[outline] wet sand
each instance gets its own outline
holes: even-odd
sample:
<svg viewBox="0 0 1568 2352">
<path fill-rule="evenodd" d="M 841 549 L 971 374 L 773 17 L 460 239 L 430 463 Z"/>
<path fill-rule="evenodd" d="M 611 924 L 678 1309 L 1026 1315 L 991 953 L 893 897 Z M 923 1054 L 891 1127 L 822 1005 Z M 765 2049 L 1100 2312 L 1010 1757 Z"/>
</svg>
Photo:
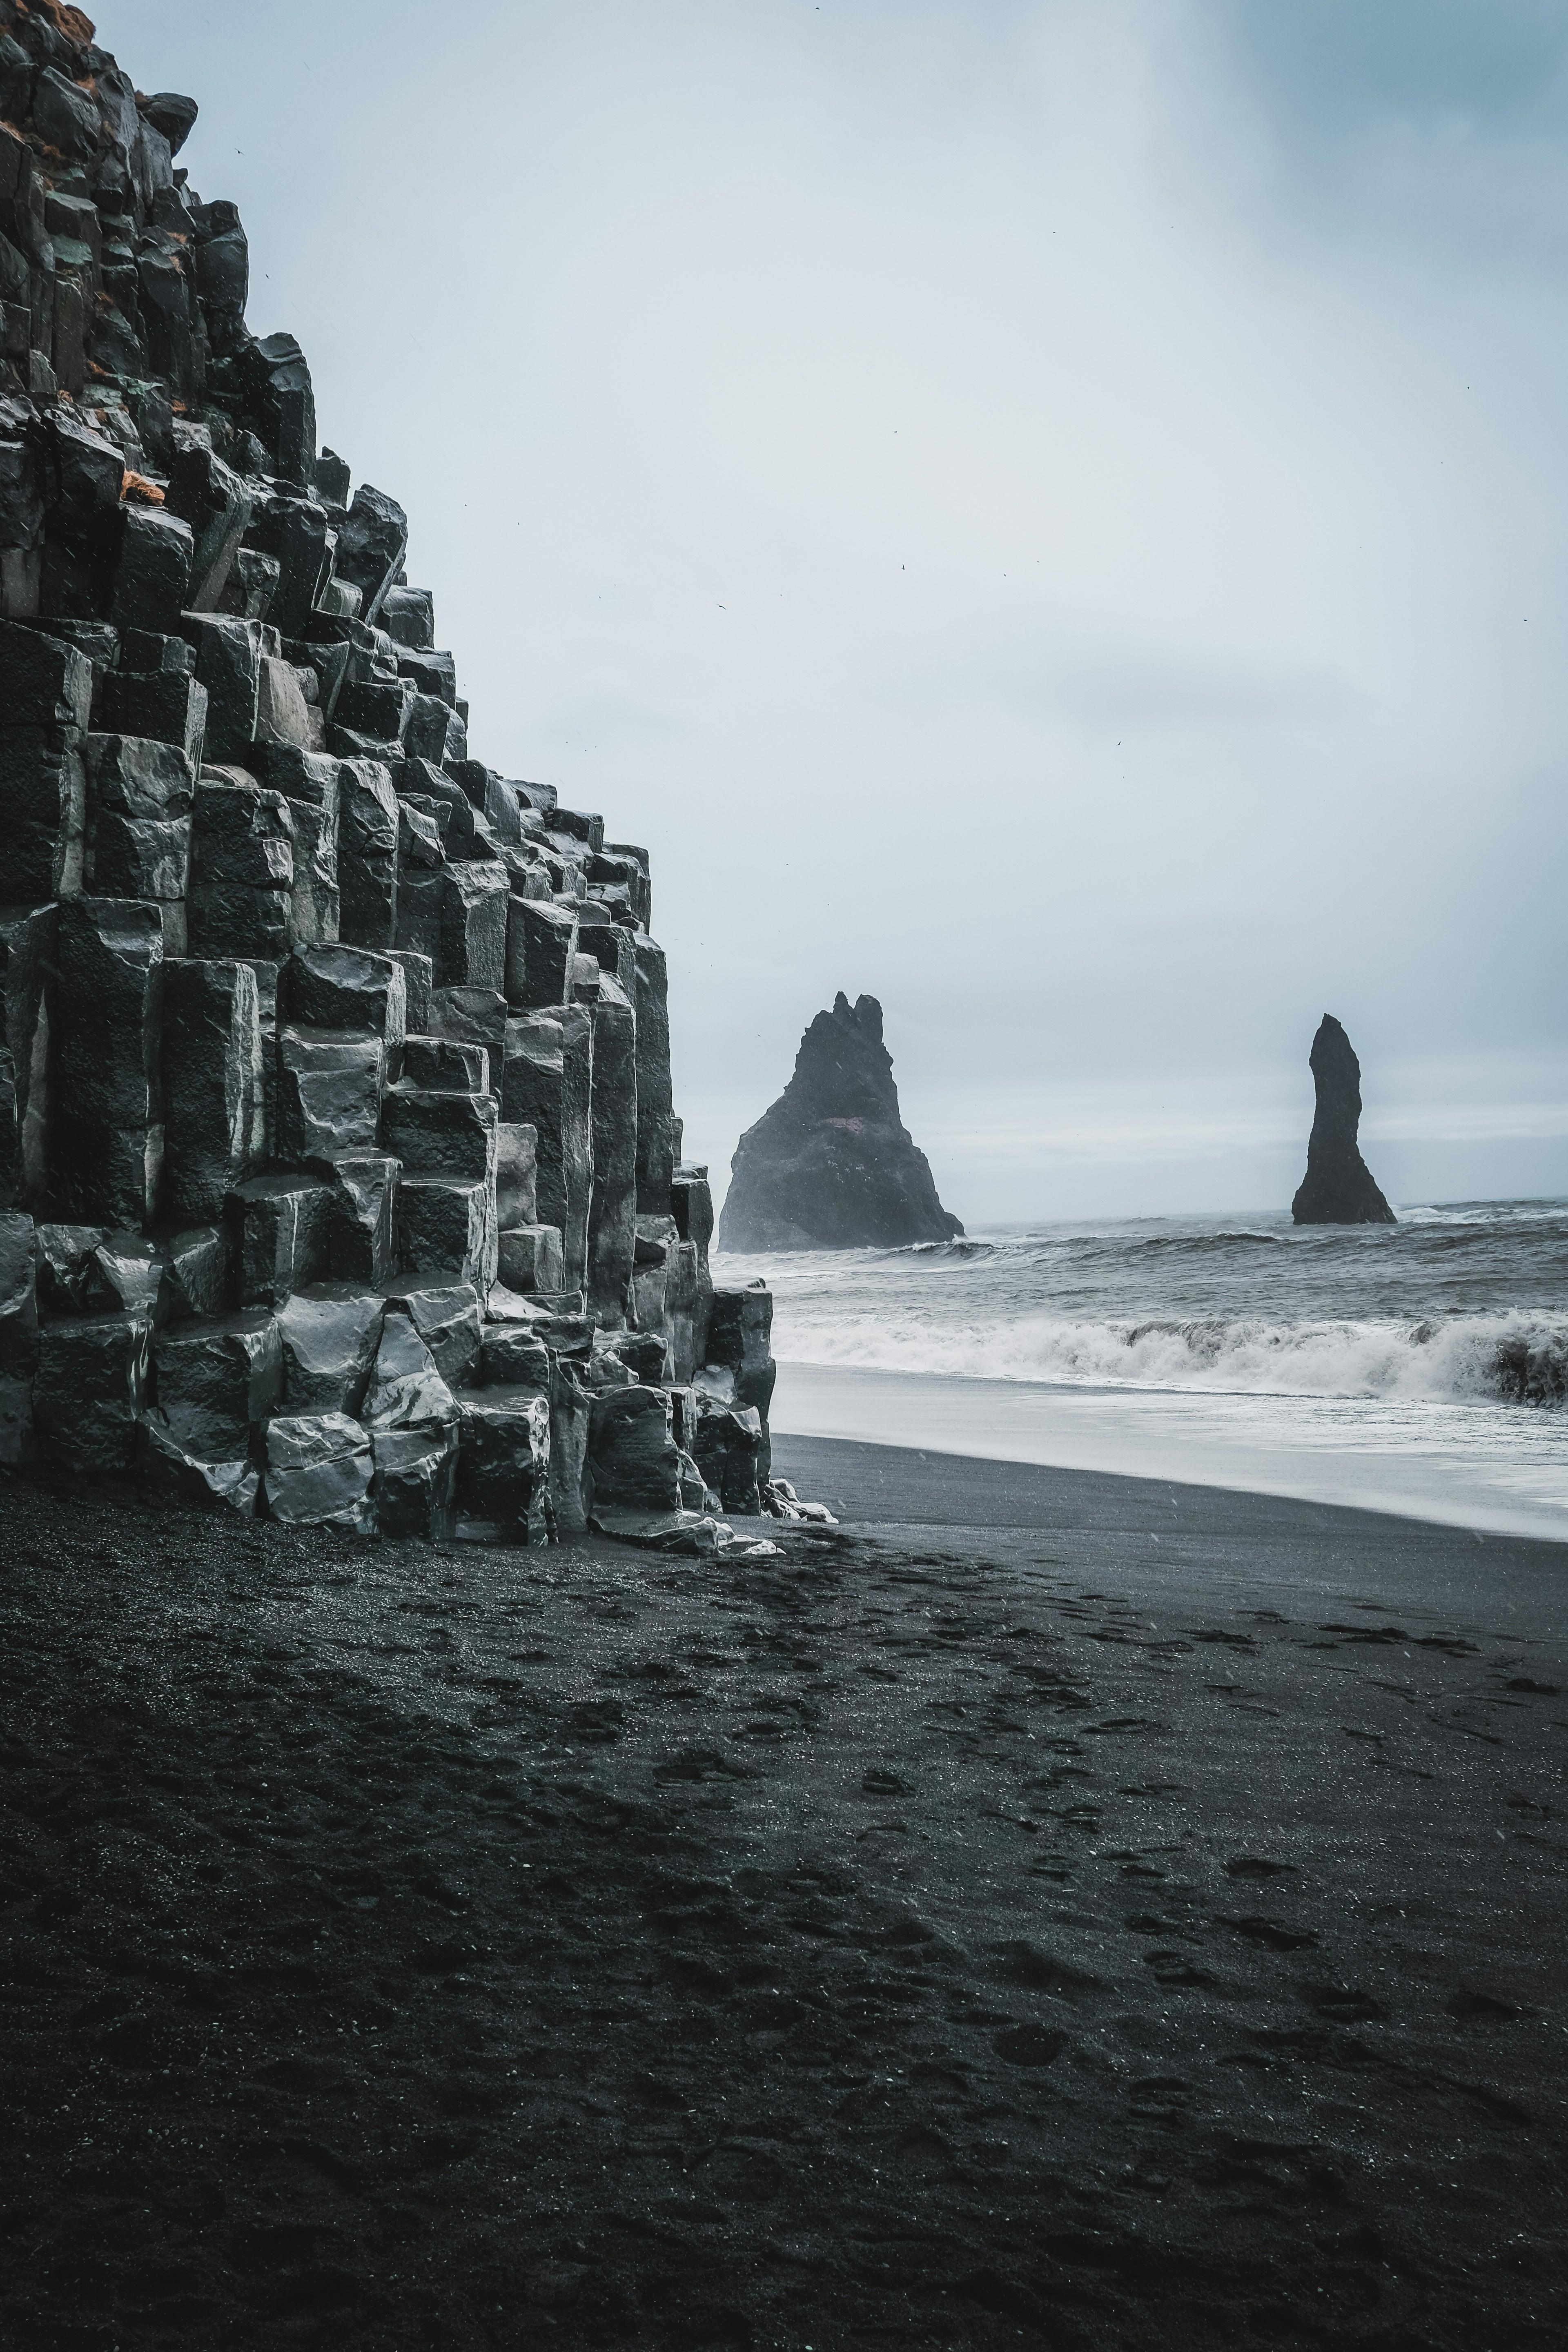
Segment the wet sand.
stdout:
<svg viewBox="0 0 1568 2352">
<path fill-rule="evenodd" d="M 774 1432 L 900 1452 L 918 1449 L 1006 1466 L 1033 1465 L 1283 1496 L 1556 1542 L 1568 1541 L 1568 1457 L 1557 1412 L 1472 1402 L 1125 1385 L 1110 1387 L 796 1363 L 782 1361 L 771 1413 Z"/>
<path fill-rule="evenodd" d="M 1563 1801 L 1568 1550 L 1200 1488 L 895 1457 L 787 1440 L 780 1466 L 878 1521 L 784 1535 L 784 1558 L 716 1570 L 589 1543 L 546 1553 L 360 1544 L 0 1489 L 0 1983 L 5 1993 L 0 2343 L 107 2352 L 148 2347 L 1555 2347 L 1567 2337 Z"/>
<path fill-rule="evenodd" d="M 1245 1604 L 1263 1591 L 1417 1604 L 1549 1633 L 1568 1633 L 1568 1543 L 1243 1490 L 1015 1462 L 973 1459 L 908 1447 L 793 1436 L 774 1436 L 774 1468 L 804 1495 L 825 1501 L 842 1522 L 874 1526 L 1047 1534 L 1087 1542 L 1085 1559 L 1115 1565 L 1142 1591 L 1176 1586 L 1183 1593 Z"/>
</svg>

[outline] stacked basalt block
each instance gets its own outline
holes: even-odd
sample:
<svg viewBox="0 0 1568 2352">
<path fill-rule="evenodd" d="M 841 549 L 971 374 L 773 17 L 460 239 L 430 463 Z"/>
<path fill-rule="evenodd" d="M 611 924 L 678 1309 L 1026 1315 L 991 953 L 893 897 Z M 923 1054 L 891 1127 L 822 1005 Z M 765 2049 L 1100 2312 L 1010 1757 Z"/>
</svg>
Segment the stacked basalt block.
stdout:
<svg viewBox="0 0 1568 2352">
<path fill-rule="evenodd" d="M 597 1524 L 647 1541 L 709 1549 L 719 1515 L 769 1504 L 767 1294 L 712 1291 L 707 1171 L 684 1166 L 671 1095 L 665 957 L 652 937 L 648 857 L 542 785 L 505 777 L 473 756 L 452 656 L 437 648 L 432 598 L 406 583 L 405 512 L 318 444 L 310 369 L 292 337 L 248 331 L 247 237 L 232 205 L 202 202 L 174 160 L 196 114 L 189 100 L 139 95 L 79 12 L 54 0 L 0 0 L 0 1464 L 128 1482 L 169 1499 L 404 1536 L 468 1530 L 530 1541 Z"/>
</svg>

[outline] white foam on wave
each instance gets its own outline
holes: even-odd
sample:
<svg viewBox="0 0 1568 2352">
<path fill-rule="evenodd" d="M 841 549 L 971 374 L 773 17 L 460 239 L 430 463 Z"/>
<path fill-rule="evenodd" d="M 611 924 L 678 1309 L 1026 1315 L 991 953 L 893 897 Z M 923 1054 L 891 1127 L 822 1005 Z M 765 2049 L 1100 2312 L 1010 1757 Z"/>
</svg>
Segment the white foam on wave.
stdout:
<svg viewBox="0 0 1568 2352">
<path fill-rule="evenodd" d="M 1460 1402 L 1507 1402 L 1561 1406 L 1568 1396 L 1568 1315 L 1522 1312 L 1429 1318 L 1415 1324 L 1389 1320 L 1272 1322 L 1259 1319 L 1075 1320 L 1036 1311 L 990 1324 L 940 1324 L 891 1302 L 876 1313 L 831 1312 L 802 1300 L 775 1332 L 775 1350 L 788 1362 L 1020 1381 Z"/>
<path fill-rule="evenodd" d="M 1538 1202 L 1481 1202 L 1456 1204 L 1425 1204 L 1397 1207 L 1396 1213 L 1398 1223 L 1408 1226 L 1444 1225 L 1481 1228 L 1563 1223 L 1565 1204 L 1560 1200 L 1544 1200 Z"/>
</svg>

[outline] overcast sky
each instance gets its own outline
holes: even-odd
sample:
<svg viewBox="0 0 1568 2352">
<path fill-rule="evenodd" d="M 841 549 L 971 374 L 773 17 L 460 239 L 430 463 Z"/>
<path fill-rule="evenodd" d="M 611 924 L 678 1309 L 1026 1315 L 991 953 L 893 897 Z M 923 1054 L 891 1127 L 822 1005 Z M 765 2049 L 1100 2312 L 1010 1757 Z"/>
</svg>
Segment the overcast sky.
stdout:
<svg viewBox="0 0 1568 2352">
<path fill-rule="evenodd" d="M 203 111 L 183 159 L 201 194 L 239 202 L 252 245 L 252 327 L 297 331 L 312 363 L 323 439 L 410 510 L 412 579 L 430 586 L 473 708 L 472 749 L 507 773 L 547 779 L 653 853 L 655 926 L 670 959 L 679 1104 L 714 1176 L 787 1076 L 803 1025 L 840 988 L 881 997 L 908 1122 L 963 1219 L 1285 1204 L 1303 1167 L 1311 1032 L 1331 1009 L 1363 1056 L 1368 1159 L 1394 1199 L 1568 1191 L 1568 10 L 1549 0 L 116 0 L 98 29 L 142 88 L 188 90 Z"/>
</svg>

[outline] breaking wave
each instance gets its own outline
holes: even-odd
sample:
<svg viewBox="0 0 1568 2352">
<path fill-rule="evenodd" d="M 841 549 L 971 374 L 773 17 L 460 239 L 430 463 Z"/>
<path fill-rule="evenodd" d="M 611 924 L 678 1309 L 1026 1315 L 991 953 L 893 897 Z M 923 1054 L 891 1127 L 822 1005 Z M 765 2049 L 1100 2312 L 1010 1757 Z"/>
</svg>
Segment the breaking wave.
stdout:
<svg viewBox="0 0 1568 2352">
<path fill-rule="evenodd" d="M 924 1259 L 949 1260 L 957 1263 L 970 1263 L 995 1255 L 994 1244 L 977 1239 L 963 1238 L 942 1242 L 923 1242 L 913 1244 L 891 1255 Z"/>
<path fill-rule="evenodd" d="M 1056 1383 L 1457 1402 L 1492 1402 L 1561 1409 L 1568 1400 L 1568 1315 L 1524 1312 L 1425 1318 L 1416 1322 L 1332 1320 L 1282 1322 L 1247 1318 L 1077 1320 L 1036 1311 L 988 1325 L 942 1325 L 889 1303 L 878 1312 L 824 1313 L 800 1301 L 775 1337 L 775 1350 L 788 1361 L 942 1376 Z"/>
<path fill-rule="evenodd" d="M 1054 1385 L 1365 1402 L 1372 1408 L 1414 1405 L 1561 1409 L 1568 1404 L 1568 1201 L 1405 1206 L 1395 1226 L 1298 1229 L 1279 1212 L 1004 1227 L 910 1249 L 805 1253 L 717 1262 L 719 1280 L 765 1278 L 775 1292 L 774 1353 L 786 1363 Z"/>
</svg>

